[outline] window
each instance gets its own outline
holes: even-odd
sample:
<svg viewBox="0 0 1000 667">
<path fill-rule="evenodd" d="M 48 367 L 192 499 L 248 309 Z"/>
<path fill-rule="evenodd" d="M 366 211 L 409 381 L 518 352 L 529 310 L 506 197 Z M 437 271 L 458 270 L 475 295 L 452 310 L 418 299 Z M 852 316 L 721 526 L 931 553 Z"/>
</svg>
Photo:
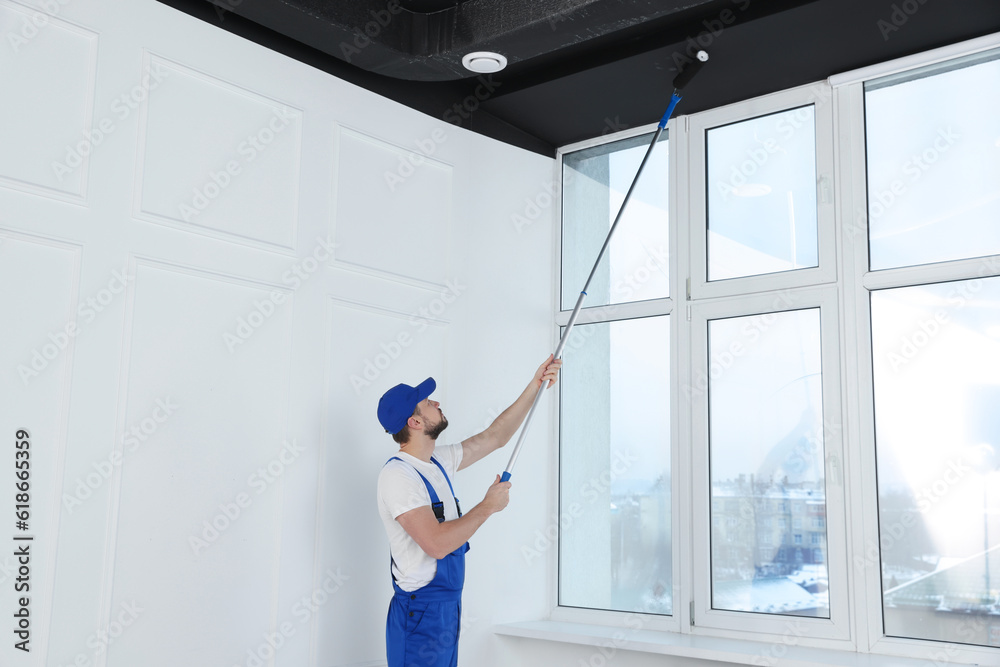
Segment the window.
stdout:
<svg viewBox="0 0 1000 667">
<path fill-rule="evenodd" d="M 873 270 L 1000 254 L 1000 190 L 1000 167 L 996 111 L 1000 104 L 1000 61 L 994 51 L 938 66 L 869 82 L 865 87 L 865 118 L 867 142 L 870 263 Z M 899 113 L 919 106 L 920 113 Z M 970 103 L 967 92 L 974 91 L 975 103 Z"/>
<path fill-rule="evenodd" d="M 994 277 L 874 291 L 871 295 L 876 433 L 885 618 L 885 633 L 897 636 L 989 644 L 988 624 L 958 623 L 971 614 L 990 614 L 996 609 L 1000 586 L 1000 487 L 1000 319 L 1000 278 Z"/>
<path fill-rule="evenodd" d="M 557 621 L 566 609 L 638 612 L 676 633 L 778 643 L 794 622 L 797 644 L 934 660 L 945 650 L 949 664 L 992 664 L 1000 654 L 1000 388 L 1000 114 L 1000 49 L 968 55 L 927 56 L 928 67 L 799 88 L 671 121 L 670 152 L 663 142 L 640 182 L 638 201 L 616 240 L 567 351 L 560 405 L 560 513 L 583 509 L 560 527 Z M 638 130 L 616 141 L 592 142 L 561 151 L 564 175 L 561 309 L 555 321 L 563 326 L 650 137 Z M 619 477 L 611 472 L 616 453 L 628 451 L 637 462 Z M 579 491 L 603 474 L 610 481 L 586 504 Z"/>
<path fill-rule="evenodd" d="M 564 352 L 565 364 L 560 384 L 560 515 L 572 518 L 561 523 L 559 537 L 559 602 L 560 606 L 666 615 L 673 614 L 673 560 L 671 454 L 670 320 L 667 199 L 668 141 L 662 135 L 651 155 L 613 239 L 589 287 L 584 312 L 573 331 Z M 563 153 L 563 217 L 574 222 L 563 226 L 562 239 L 562 325 L 566 322 L 652 137 L 648 133 L 611 144 L 601 144 Z"/>
<path fill-rule="evenodd" d="M 781 92 L 754 106 L 748 117 L 748 105 L 735 105 L 694 115 L 690 121 L 691 163 L 691 221 L 690 290 L 693 298 L 756 293 L 776 289 L 836 281 L 832 180 L 833 158 L 832 116 L 829 91 L 821 87 Z"/>
<path fill-rule="evenodd" d="M 1000 101 L 1000 53 L 994 51 L 870 82 L 865 85 L 865 120 L 867 136 L 870 270 L 880 272 L 896 269 L 891 286 L 880 282 L 876 272 L 868 276 L 880 543 L 881 591 L 884 633 L 888 636 L 987 646 L 1000 645 L 1000 626 L 990 620 L 1000 609 L 1000 453 L 1000 276 L 1000 224 L 1000 133 L 995 110 Z M 933 89 L 933 96 L 918 114 L 900 116 L 899 111 Z M 975 89 L 975 104 L 954 99 L 952 94 Z"/>
<path fill-rule="evenodd" d="M 612 144 L 605 144 L 563 154 L 563 217 L 575 223 L 563 226 L 562 253 L 562 310 L 572 310 L 652 137 L 645 134 Z M 585 305 L 590 307 L 668 297 L 669 292 L 667 201 L 668 141 L 661 137 L 634 191 L 604 260 L 590 285 Z"/>
<path fill-rule="evenodd" d="M 730 354 L 733 361 L 709 381 L 709 438 L 712 497 L 736 498 L 743 507 L 740 518 L 744 530 L 714 531 L 711 542 L 735 546 L 749 543 L 767 511 L 759 499 L 809 497 L 820 503 L 825 497 L 824 451 L 821 443 L 823 414 L 819 308 L 786 312 L 707 320 L 709 357 L 720 361 Z M 762 596 L 792 594 L 785 578 L 798 574 L 794 569 L 778 570 L 752 558 L 753 552 L 732 551 L 733 558 L 712 560 L 713 608 L 734 611 L 828 616 L 828 610 L 804 591 L 793 603 L 770 608 L 755 601 Z M 793 529 L 801 529 L 801 518 L 793 519 Z M 802 544 L 802 534 L 794 534 L 794 544 Z"/>
<path fill-rule="evenodd" d="M 576 325 L 564 352 L 565 364 L 561 380 L 561 436 L 562 480 L 560 500 L 561 516 L 565 517 L 560 534 L 560 604 L 576 607 L 669 614 L 672 608 L 672 541 L 670 513 L 669 322 L 667 316 Z"/>
<path fill-rule="evenodd" d="M 792 270 L 818 266 L 817 217 L 816 200 L 815 108 L 811 105 L 733 123 L 709 129 L 706 136 L 708 177 L 708 277 L 710 281 Z"/>
</svg>

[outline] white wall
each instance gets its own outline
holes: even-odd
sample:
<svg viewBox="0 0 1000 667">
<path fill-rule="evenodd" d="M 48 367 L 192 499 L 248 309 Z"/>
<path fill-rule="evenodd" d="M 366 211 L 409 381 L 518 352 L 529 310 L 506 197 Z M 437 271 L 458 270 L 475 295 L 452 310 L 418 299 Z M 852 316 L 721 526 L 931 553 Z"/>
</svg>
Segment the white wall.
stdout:
<svg viewBox="0 0 1000 667">
<path fill-rule="evenodd" d="M 384 662 L 384 619 L 390 593 L 387 544 L 375 509 L 374 482 L 381 463 L 396 449 L 374 418 L 377 399 L 389 385 L 436 376 L 454 440 L 475 433 L 516 397 L 553 343 L 553 210 L 545 207 L 532 225 L 518 229 L 510 220 L 553 179 L 553 161 L 485 139 L 392 103 L 149 0 L 57 0 L 44 18 L 30 5 L 0 0 L 0 271 L 2 434 L 31 433 L 31 654 L 16 652 L 9 634 L 0 647 L 0 665 L 248 665 L 272 634 L 284 632 L 275 665 L 374 665 Z M 525 563 L 518 550 L 552 513 L 552 410 L 540 413 L 516 473 L 512 504 L 473 539 L 466 595 L 462 661 L 482 665 L 519 663 L 490 628 L 496 623 L 539 618 L 547 614 L 547 563 Z M 458 477 L 458 496 L 470 508 L 507 461 L 504 452 Z M 0 613 L 10 620 L 15 610 L 13 540 L 0 537 Z M 4 447 L 0 488 L 4 516 L 13 512 L 13 448 Z M 399 162 L 433 150 L 412 172 Z M 300 600 L 315 593 L 319 605 L 309 612 Z M 116 635 L 109 647 L 98 636 L 104 630 Z M 146 90 L 139 84 L 150 70 L 156 75 Z M 385 173 L 404 176 L 389 187 Z"/>
</svg>

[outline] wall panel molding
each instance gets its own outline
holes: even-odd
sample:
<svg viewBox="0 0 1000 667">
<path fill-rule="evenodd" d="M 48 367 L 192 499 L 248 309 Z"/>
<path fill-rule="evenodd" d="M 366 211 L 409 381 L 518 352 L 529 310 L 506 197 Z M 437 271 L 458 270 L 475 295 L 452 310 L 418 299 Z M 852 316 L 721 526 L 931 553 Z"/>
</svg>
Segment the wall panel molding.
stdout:
<svg viewBox="0 0 1000 667">
<path fill-rule="evenodd" d="M 159 72 L 164 83 L 141 103 L 132 214 L 135 219 L 294 256 L 298 233 L 303 109 L 143 49 L 142 70 Z M 192 107 L 187 100 L 200 100 L 202 106 Z M 252 222 L 257 229 L 244 229 Z M 156 133 L 174 133 L 166 138 Z"/>
<path fill-rule="evenodd" d="M 444 290 L 450 269 L 453 186 L 453 166 L 433 157 L 436 133 L 432 130 L 424 140 L 428 148 L 424 153 L 394 144 L 339 123 L 336 129 L 336 171 L 334 189 L 335 209 L 331 223 L 332 235 L 339 245 L 330 266 L 432 290 Z"/>
<path fill-rule="evenodd" d="M 0 185 L 33 195 L 78 205 L 86 205 L 91 153 L 103 142 L 91 132 L 101 122 L 94 119 L 99 33 L 42 10 L 9 0 L 0 0 L 0 18 L 6 13 L 7 20 L 0 22 L 11 27 L 3 36 L 3 47 L 0 51 L 0 85 L 3 89 L 6 102 L 0 110 L 0 143 L 5 149 L 0 155 Z M 40 87 L 37 81 L 47 81 L 49 85 Z"/>
</svg>

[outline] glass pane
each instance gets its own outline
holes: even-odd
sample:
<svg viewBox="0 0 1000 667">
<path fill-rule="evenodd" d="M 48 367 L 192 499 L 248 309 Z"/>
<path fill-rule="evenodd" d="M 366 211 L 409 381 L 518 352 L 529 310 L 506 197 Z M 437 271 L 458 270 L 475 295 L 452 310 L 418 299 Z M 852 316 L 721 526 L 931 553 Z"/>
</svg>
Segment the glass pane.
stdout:
<svg viewBox="0 0 1000 667">
<path fill-rule="evenodd" d="M 652 138 L 649 134 L 564 155 L 563 170 L 562 306 L 564 310 L 573 308 L 635 175 Z M 589 287 L 584 306 L 595 306 L 668 297 L 669 293 L 668 246 L 668 202 L 667 191 L 668 145 L 666 137 L 662 135 L 644 169 L 606 254 Z"/>
<path fill-rule="evenodd" d="M 866 550 L 866 566 L 881 567 L 885 634 L 894 636 L 996 646 L 1000 645 L 1000 402 L 1000 277 L 876 291 L 871 294 L 872 332 L 881 562 Z"/>
<path fill-rule="evenodd" d="M 1000 253 L 1000 127 L 1000 59 L 886 86 L 868 84 L 865 96 L 867 151 L 870 266 L 873 270 L 945 261 Z"/>
<path fill-rule="evenodd" d="M 712 604 L 714 609 L 829 618 L 820 325 L 819 308 L 716 320 L 709 322 L 710 363 L 708 373 L 710 422 Z"/>
<path fill-rule="evenodd" d="M 561 382 L 560 492 L 559 605 L 660 614 L 672 614 L 669 350 L 669 316 L 576 326 L 566 346 Z"/>
<path fill-rule="evenodd" d="M 706 135 L 707 155 L 708 281 L 721 280 L 818 266 L 815 127 L 814 106 L 807 106 L 707 130 Z"/>
</svg>

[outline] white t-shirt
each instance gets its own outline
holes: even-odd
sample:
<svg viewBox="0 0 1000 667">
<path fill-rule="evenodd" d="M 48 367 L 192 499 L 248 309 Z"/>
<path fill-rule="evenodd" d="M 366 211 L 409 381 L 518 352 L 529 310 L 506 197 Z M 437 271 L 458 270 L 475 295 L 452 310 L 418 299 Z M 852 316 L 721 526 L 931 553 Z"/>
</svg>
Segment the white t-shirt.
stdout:
<svg viewBox="0 0 1000 667">
<path fill-rule="evenodd" d="M 388 537 L 393 563 L 392 572 L 396 579 L 396 584 L 405 591 L 412 591 L 429 584 L 436 574 L 437 560 L 425 553 L 396 520 L 398 516 L 415 508 L 432 504 L 430 496 L 424 483 L 416 471 L 423 475 L 433 487 L 443 505 L 446 520 L 458 519 L 458 511 L 447 481 L 433 462 L 425 462 L 406 453 L 401 452 L 394 455 L 403 461 L 390 460 L 380 471 L 377 484 L 378 508 Z M 454 475 L 462 461 L 463 449 L 461 443 L 435 447 L 433 458 L 439 462 L 455 485 Z"/>
</svg>

